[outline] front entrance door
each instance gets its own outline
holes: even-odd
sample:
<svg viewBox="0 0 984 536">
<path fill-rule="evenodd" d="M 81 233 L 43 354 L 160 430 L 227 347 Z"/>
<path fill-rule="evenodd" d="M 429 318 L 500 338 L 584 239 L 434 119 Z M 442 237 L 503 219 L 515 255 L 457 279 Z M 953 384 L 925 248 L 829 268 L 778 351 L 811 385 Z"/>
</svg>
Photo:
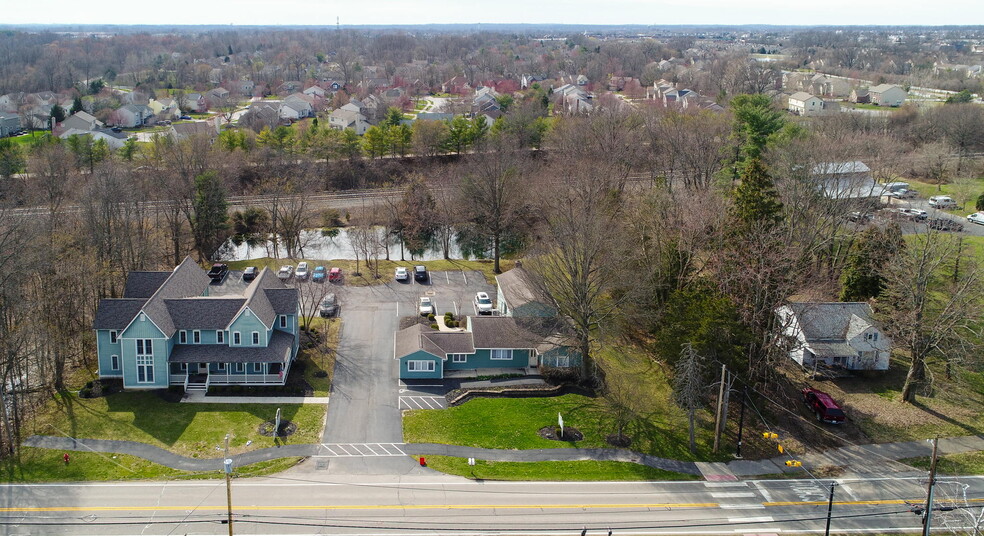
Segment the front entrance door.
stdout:
<svg viewBox="0 0 984 536">
<path fill-rule="evenodd" d="M 208 374 L 208 363 L 199 363 L 198 366 L 198 373 L 201 374 Z"/>
</svg>

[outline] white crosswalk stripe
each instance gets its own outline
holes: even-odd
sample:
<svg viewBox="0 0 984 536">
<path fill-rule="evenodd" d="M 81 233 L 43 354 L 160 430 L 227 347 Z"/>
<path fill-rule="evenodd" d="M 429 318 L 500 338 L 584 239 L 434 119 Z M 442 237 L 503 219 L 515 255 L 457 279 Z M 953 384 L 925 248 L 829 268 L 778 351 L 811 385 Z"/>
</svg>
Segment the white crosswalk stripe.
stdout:
<svg viewBox="0 0 984 536">
<path fill-rule="evenodd" d="M 429 396 L 399 396 L 400 405 L 400 409 L 416 410 L 421 409 L 444 409 L 448 406 L 445 397 Z"/>
<path fill-rule="evenodd" d="M 352 443 L 323 443 L 320 453 L 314 457 L 329 457 L 388 457 L 407 456 L 401 447 L 405 445 L 404 443 L 366 443 L 362 444 Z"/>
</svg>

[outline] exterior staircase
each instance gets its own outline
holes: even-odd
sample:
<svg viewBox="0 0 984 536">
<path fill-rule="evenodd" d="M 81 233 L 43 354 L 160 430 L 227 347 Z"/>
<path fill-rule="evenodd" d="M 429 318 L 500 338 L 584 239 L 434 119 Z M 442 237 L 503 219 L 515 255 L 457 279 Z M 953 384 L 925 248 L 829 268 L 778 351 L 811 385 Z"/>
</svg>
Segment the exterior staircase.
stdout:
<svg viewBox="0 0 984 536">
<path fill-rule="evenodd" d="M 186 380 L 184 387 L 185 392 L 200 392 L 204 393 L 207 392 L 209 384 L 208 375 L 204 374 L 189 374 Z"/>
</svg>

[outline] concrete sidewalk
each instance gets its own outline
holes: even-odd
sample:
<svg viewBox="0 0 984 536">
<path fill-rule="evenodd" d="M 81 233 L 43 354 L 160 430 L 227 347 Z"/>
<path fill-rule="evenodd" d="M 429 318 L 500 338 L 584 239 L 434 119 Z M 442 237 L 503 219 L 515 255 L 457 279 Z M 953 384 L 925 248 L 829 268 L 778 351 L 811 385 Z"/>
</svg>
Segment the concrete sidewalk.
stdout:
<svg viewBox="0 0 984 536">
<path fill-rule="evenodd" d="M 495 461 L 509 461 L 524 462 L 589 460 L 630 462 L 675 472 L 704 476 L 709 480 L 731 480 L 737 477 L 751 477 L 781 473 L 792 473 L 827 466 L 846 466 L 850 473 L 862 475 L 904 474 L 909 473 L 920 474 L 925 472 L 897 463 L 901 459 L 930 456 L 932 448 L 930 440 L 908 442 L 864 445 L 839 448 L 798 458 L 805 467 L 786 467 L 785 462 L 790 457 L 780 457 L 764 460 L 736 460 L 725 463 L 698 463 L 667 459 L 622 449 L 594 448 L 579 449 L 573 448 L 515 450 L 480 448 L 439 444 L 406 444 L 402 449 L 410 456 L 439 455 Z M 222 457 L 204 459 L 183 457 L 154 446 L 132 441 L 77 439 L 49 436 L 32 436 L 23 441 L 25 446 L 68 451 L 84 451 L 129 454 L 176 469 L 188 471 L 218 470 L 222 468 Z M 319 444 L 297 444 L 260 449 L 233 456 L 236 466 L 286 457 L 319 455 L 321 448 Z M 984 450 L 984 438 L 977 435 L 940 439 L 939 450 L 941 455 L 971 452 Z"/>
<path fill-rule="evenodd" d="M 208 396 L 202 392 L 194 391 L 186 394 L 180 402 L 187 403 L 208 403 L 231 404 L 247 404 L 251 403 L 268 404 L 327 404 L 329 401 L 329 397 L 265 397 L 245 396 L 241 397 L 233 396 Z"/>
</svg>

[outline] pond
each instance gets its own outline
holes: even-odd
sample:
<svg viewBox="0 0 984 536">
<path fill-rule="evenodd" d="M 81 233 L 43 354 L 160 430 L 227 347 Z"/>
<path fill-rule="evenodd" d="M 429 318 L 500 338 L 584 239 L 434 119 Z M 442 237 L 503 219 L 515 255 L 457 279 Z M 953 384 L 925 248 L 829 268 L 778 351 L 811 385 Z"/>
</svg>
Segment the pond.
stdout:
<svg viewBox="0 0 984 536">
<path fill-rule="evenodd" d="M 299 241 L 301 245 L 299 258 L 329 260 L 356 260 L 355 248 L 350 239 L 350 233 L 355 231 L 350 228 L 334 228 L 329 234 L 321 229 L 303 230 Z M 250 260 L 276 256 L 273 240 L 242 242 L 238 244 L 231 238 L 222 248 L 218 255 L 221 260 L 226 261 Z M 424 261 L 444 259 L 443 249 L 437 240 L 432 240 L 422 253 L 413 256 L 408 249 L 404 248 L 404 258 L 408 261 L 417 260 Z M 474 252 L 476 248 L 463 248 L 456 235 L 451 242 L 449 253 L 451 259 L 485 258 L 485 255 Z M 401 260 L 401 245 L 397 236 L 391 236 L 387 242 L 391 260 Z M 277 251 L 280 257 L 287 257 L 286 249 L 281 244 Z M 380 226 L 376 231 L 381 235 L 385 232 Z M 384 254 L 379 254 L 380 259 L 386 258 Z M 364 257 L 360 252 L 359 259 Z"/>
</svg>

